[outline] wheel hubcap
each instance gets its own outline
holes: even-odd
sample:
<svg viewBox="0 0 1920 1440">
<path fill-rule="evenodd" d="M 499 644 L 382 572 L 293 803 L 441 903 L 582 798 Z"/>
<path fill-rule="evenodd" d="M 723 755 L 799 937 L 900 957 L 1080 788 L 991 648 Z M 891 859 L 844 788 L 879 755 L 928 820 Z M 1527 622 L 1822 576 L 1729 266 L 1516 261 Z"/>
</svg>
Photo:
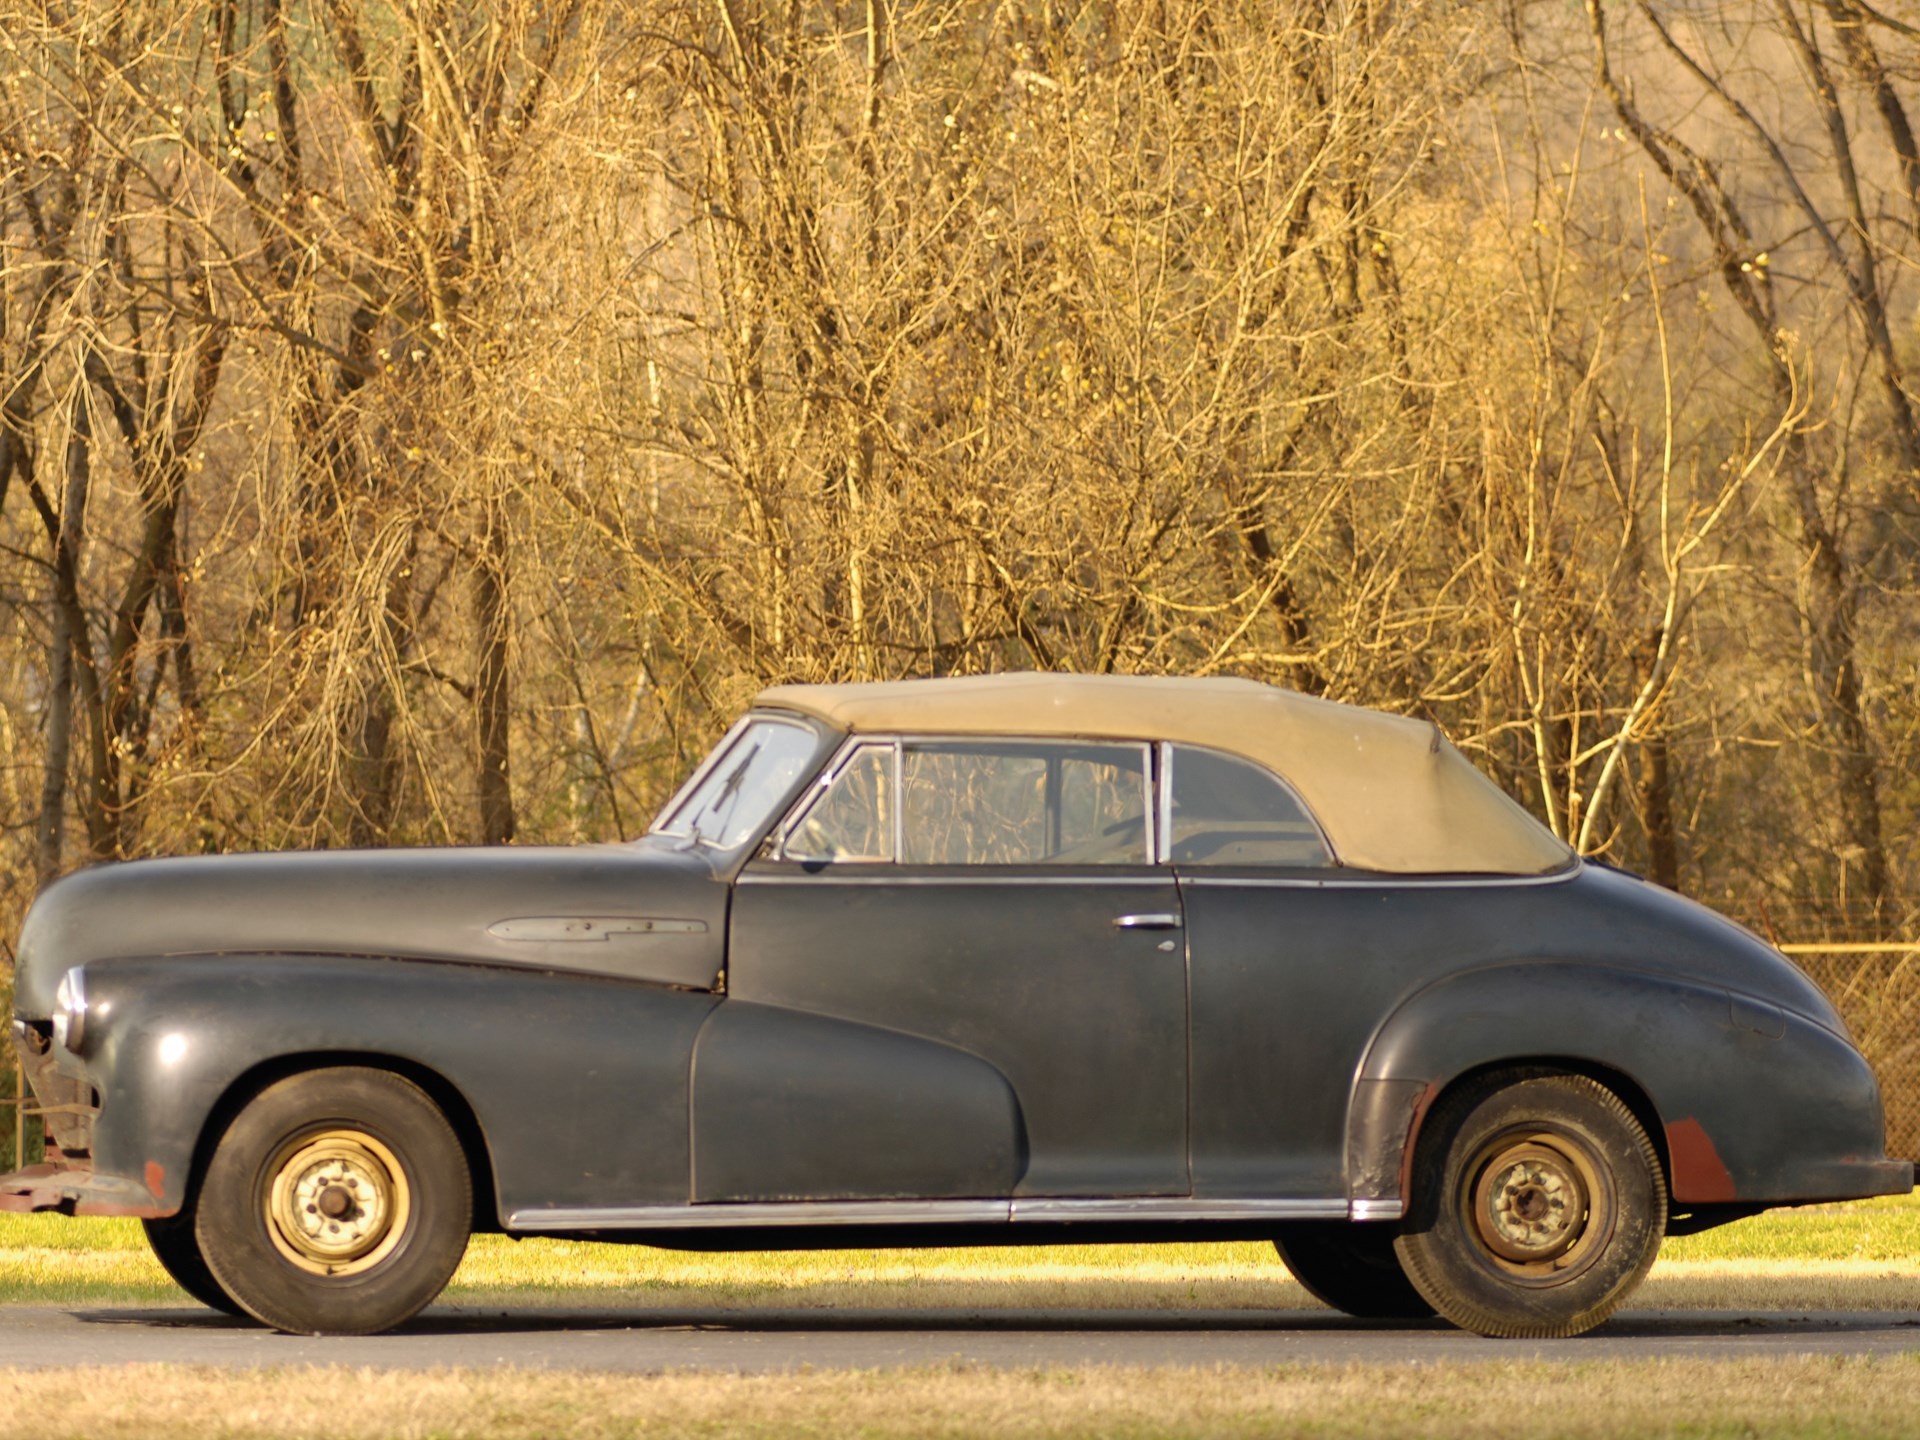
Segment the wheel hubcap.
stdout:
<svg viewBox="0 0 1920 1440">
<path fill-rule="evenodd" d="M 1470 1231 L 1487 1263 L 1510 1279 L 1533 1284 L 1557 1284 L 1584 1269 L 1602 1249 L 1613 1228 L 1615 1208 L 1611 1188 L 1582 1144 L 1568 1135 L 1538 1133 L 1508 1134 L 1485 1145 L 1468 1173 L 1470 1185 L 1462 1198 Z"/>
<path fill-rule="evenodd" d="M 1501 1155 L 1484 1173 L 1474 1207 L 1484 1241 L 1506 1259 L 1524 1262 L 1550 1259 L 1568 1249 L 1580 1235 L 1587 1211 L 1585 1190 L 1577 1173 L 1562 1155 L 1543 1146 L 1527 1145 Z"/>
<path fill-rule="evenodd" d="M 298 1138 L 284 1146 L 269 1167 L 271 1182 L 266 1197 L 267 1227 L 277 1249 L 294 1264 L 313 1273 L 332 1276 L 356 1273 L 372 1267 L 390 1253 L 403 1233 L 412 1198 L 405 1174 L 392 1152 L 377 1139 L 358 1130 L 334 1129 Z"/>
</svg>

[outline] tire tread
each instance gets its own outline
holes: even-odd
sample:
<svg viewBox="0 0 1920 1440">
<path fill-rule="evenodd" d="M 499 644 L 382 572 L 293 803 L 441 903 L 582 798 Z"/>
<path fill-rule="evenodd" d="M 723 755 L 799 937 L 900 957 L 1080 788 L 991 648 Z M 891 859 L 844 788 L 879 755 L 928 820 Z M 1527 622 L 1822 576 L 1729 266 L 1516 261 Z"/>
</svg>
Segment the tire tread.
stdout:
<svg viewBox="0 0 1920 1440">
<path fill-rule="evenodd" d="M 234 1118 L 216 1148 L 201 1189 L 194 1233 L 212 1276 L 247 1314 L 287 1333 L 349 1335 L 378 1333 L 403 1323 L 431 1303 L 454 1273 L 464 1252 L 472 1224 L 472 1174 L 457 1133 L 431 1097 L 404 1076 L 372 1067 L 338 1066 L 301 1072 L 268 1085 Z M 316 1121 L 365 1125 L 380 1133 L 408 1167 L 416 1210 L 399 1250 L 373 1270 L 335 1282 L 297 1269 L 274 1250 L 257 1207 L 259 1172 L 282 1140 Z"/>
<path fill-rule="evenodd" d="M 1608 1319 L 1641 1283 L 1657 1255 L 1664 1234 L 1668 1207 L 1664 1170 L 1650 1138 L 1629 1106 L 1615 1092 L 1586 1075 L 1542 1070 L 1491 1074 L 1441 1098 L 1423 1130 L 1414 1171 L 1415 1208 L 1395 1246 L 1410 1283 L 1442 1316 L 1465 1329 L 1492 1338 L 1536 1339 L 1565 1338 L 1586 1332 Z M 1434 1208 L 1451 1188 L 1452 1176 L 1442 1173 L 1459 1134 L 1477 1111 L 1505 1093 L 1534 1086 L 1594 1105 L 1616 1125 L 1650 1179 L 1648 1238 L 1634 1264 L 1587 1305 L 1535 1318 L 1493 1307 L 1463 1293 L 1455 1279 L 1446 1273 L 1444 1247 L 1432 1238 L 1439 1217 Z M 1516 1305 L 1529 1296 L 1554 1295 L 1551 1291 L 1530 1292 L 1516 1285 L 1509 1293 Z"/>
</svg>

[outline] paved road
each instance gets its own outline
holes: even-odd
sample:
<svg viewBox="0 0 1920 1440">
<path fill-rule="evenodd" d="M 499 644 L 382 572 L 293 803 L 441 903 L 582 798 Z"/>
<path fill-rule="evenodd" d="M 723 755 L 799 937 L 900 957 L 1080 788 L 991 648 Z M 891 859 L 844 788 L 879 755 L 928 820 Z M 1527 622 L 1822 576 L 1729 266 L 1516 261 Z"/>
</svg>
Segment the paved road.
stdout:
<svg viewBox="0 0 1920 1440">
<path fill-rule="evenodd" d="M 515 1366 L 641 1373 L 683 1370 L 742 1372 L 936 1365 L 956 1360 L 1003 1367 L 1095 1364 L 1268 1366 L 1289 1363 L 1431 1364 L 1526 1358 L 1564 1361 L 1687 1356 L 1721 1358 L 1812 1354 L 1883 1355 L 1920 1351 L 1920 1313 L 1746 1313 L 1626 1312 L 1588 1336 L 1566 1341 L 1489 1341 L 1437 1323 L 1408 1327 L 1353 1321 L 1324 1312 L 942 1311 L 492 1311 L 438 1306 L 396 1333 L 378 1337 L 317 1339 L 285 1336 L 199 1308 L 99 1309 L 0 1306 L 0 1364 L 31 1367 L 162 1362 L 248 1367 L 335 1364 L 390 1369 Z"/>
</svg>

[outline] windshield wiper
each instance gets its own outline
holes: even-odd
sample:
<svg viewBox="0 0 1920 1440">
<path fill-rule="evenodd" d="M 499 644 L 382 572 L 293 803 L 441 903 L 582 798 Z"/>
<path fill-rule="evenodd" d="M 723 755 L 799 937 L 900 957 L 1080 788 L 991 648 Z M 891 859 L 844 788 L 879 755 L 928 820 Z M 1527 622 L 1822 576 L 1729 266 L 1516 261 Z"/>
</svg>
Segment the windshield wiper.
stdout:
<svg viewBox="0 0 1920 1440">
<path fill-rule="evenodd" d="M 700 815 L 709 815 L 723 830 L 726 817 L 730 812 L 732 804 L 737 798 L 747 773 L 762 747 L 757 742 L 727 774 L 712 802 L 691 820 L 687 848 L 703 843 L 712 843 L 702 831 Z"/>
</svg>

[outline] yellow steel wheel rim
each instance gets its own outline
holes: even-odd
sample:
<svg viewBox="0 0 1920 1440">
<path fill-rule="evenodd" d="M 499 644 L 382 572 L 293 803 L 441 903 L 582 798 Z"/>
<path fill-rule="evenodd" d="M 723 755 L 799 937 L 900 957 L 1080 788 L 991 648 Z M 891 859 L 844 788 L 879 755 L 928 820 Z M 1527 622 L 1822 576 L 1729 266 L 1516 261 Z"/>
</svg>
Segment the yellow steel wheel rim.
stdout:
<svg viewBox="0 0 1920 1440">
<path fill-rule="evenodd" d="M 1578 1136 L 1543 1129 L 1506 1133 L 1484 1145 L 1466 1170 L 1461 1199 L 1466 1228 L 1481 1262 L 1509 1279 L 1531 1287 L 1560 1284 L 1589 1268 L 1612 1237 L 1618 1221 L 1619 1203 L 1613 1183 Z"/>
<path fill-rule="evenodd" d="M 376 1138 L 356 1129 L 340 1128 L 302 1135 L 283 1146 L 268 1168 L 271 1179 L 265 1199 L 267 1230 L 277 1250 L 292 1264 L 313 1274 L 334 1278 L 369 1271 L 391 1254 L 405 1232 L 412 1202 L 407 1175 L 392 1151 Z"/>
</svg>

